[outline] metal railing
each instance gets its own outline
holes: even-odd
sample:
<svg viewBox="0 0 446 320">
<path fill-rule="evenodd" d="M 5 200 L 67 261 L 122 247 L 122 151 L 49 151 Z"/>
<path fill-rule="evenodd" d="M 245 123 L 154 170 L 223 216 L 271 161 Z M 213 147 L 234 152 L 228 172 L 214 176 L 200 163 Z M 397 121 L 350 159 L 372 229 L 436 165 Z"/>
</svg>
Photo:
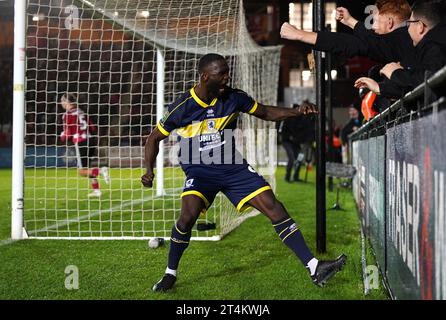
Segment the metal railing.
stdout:
<svg viewBox="0 0 446 320">
<path fill-rule="evenodd" d="M 428 106 L 431 100 L 434 95 L 438 97 L 446 96 L 446 66 L 445 66 L 429 78 L 426 77 L 425 81 L 403 97 L 395 102 L 389 107 L 364 124 L 357 130 L 349 135 L 349 140 L 356 140 L 362 136 L 373 128 L 377 128 L 378 126 L 382 126 L 387 122 L 395 120 L 391 119 L 391 115 L 399 111 L 408 111 L 404 108 L 414 102 L 418 102 L 418 106 L 417 110 L 412 110 L 409 112 L 421 112 L 421 105 Z M 423 101 L 420 101 L 420 97 L 424 97 Z"/>
</svg>

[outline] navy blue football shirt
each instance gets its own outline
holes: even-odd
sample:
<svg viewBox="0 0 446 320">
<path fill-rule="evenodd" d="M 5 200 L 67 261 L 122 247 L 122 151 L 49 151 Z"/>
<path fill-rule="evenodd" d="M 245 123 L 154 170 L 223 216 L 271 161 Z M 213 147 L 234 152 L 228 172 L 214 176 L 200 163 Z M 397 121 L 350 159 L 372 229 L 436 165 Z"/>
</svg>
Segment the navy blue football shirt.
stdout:
<svg viewBox="0 0 446 320">
<path fill-rule="evenodd" d="M 180 139 L 180 151 L 179 155 L 180 163 L 183 168 L 193 165 L 206 165 L 237 164 L 241 160 L 246 163 L 241 156 L 235 149 L 235 143 L 233 131 L 237 125 L 237 119 L 240 112 L 251 114 L 257 109 L 258 103 L 247 94 L 240 90 L 227 87 L 223 94 L 209 103 L 202 101 L 196 94 L 193 88 L 181 95 L 175 102 L 168 106 L 168 111 L 158 123 L 157 126 L 162 133 L 167 136 L 175 129 Z"/>
</svg>

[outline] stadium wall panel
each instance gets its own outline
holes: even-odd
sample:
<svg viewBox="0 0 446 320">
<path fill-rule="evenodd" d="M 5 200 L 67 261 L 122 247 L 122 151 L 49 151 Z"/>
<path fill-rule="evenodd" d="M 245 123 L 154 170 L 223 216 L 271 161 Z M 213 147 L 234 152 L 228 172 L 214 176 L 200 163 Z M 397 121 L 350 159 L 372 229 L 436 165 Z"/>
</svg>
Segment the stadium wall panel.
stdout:
<svg viewBox="0 0 446 320">
<path fill-rule="evenodd" d="M 386 134 L 352 142 L 353 156 L 352 163 L 357 169 L 357 175 L 354 180 L 353 191 L 361 217 L 363 227 L 375 252 L 377 262 L 389 286 L 392 296 L 397 299 L 446 299 L 446 219 L 445 208 L 446 136 L 444 128 L 446 121 L 446 109 L 421 118 L 387 128 Z"/>
</svg>

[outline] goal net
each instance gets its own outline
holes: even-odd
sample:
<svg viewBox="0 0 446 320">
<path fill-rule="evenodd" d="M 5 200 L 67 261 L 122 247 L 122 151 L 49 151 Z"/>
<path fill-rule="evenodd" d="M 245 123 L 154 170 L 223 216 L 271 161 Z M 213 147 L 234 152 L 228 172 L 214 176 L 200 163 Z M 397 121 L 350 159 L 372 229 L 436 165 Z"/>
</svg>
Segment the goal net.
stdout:
<svg viewBox="0 0 446 320">
<path fill-rule="evenodd" d="M 180 197 L 185 179 L 177 160 L 177 137 L 174 133 L 162 143 L 157 161 L 154 188 L 143 188 L 140 182 L 141 175 L 145 173 L 143 155 L 145 139 L 173 101 L 198 82 L 197 63 L 202 55 L 213 52 L 224 55 L 228 60 L 231 70 L 231 86 L 242 89 L 263 104 L 276 105 L 280 52 L 280 47 L 259 47 L 247 33 L 242 0 L 147 0 L 143 1 L 93 0 L 29 0 L 26 11 L 26 42 L 24 204 L 24 227 L 29 238 L 113 239 L 169 237 L 171 228 L 180 214 Z M 110 184 L 99 178 L 101 197 L 87 197 L 91 190 L 89 178 L 78 176 L 75 147 L 60 140 L 64 110 L 59 100 L 64 93 L 76 93 L 78 105 L 96 127 L 98 157 L 93 166 L 109 168 Z M 250 164 L 275 187 L 274 175 L 276 164 L 276 145 L 275 124 L 241 114 L 236 139 L 238 147 Z M 215 224 L 215 229 L 200 231 L 194 228 L 192 239 L 218 240 L 256 212 L 239 213 L 223 195 L 219 194 L 206 214 L 200 217 L 198 223 Z"/>
</svg>

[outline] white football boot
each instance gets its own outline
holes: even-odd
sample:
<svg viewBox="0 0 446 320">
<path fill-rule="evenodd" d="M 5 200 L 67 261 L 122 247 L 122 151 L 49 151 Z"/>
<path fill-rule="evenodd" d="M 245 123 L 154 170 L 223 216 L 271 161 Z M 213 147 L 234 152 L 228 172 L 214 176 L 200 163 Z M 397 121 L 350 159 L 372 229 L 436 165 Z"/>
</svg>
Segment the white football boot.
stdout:
<svg viewBox="0 0 446 320">
<path fill-rule="evenodd" d="M 94 191 L 90 193 L 89 192 L 88 197 L 101 197 L 101 193 L 102 194 L 100 190 L 99 189 L 95 189 L 96 190 L 92 190 Z"/>
<path fill-rule="evenodd" d="M 100 173 L 102 176 L 106 184 L 109 185 L 110 183 L 110 177 L 108 167 L 104 167 L 106 166 L 100 168 Z"/>
</svg>

